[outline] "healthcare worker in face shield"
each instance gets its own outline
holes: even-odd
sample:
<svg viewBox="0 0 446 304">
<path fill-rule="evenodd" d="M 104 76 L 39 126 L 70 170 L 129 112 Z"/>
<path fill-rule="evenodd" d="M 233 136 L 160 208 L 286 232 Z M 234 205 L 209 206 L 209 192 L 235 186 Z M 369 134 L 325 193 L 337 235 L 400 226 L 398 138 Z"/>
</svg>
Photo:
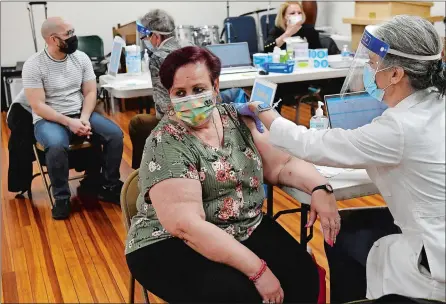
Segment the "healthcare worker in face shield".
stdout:
<svg viewBox="0 0 446 304">
<path fill-rule="evenodd" d="M 352 216 L 341 220 L 342 229 L 333 248 L 325 246 L 331 274 L 331 302 L 344 302 L 366 298 L 375 299 L 387 294 L 396 294 L 418 298 L 445 300 L 445 109 L 446 73 L 441 60 L 442 42 L 433 25 L 422 18 L 402 15 L 396 17 L 377 27 L 367 26 L 353 63 L 340 94 L 362 90 L 386 104 L 389 108 L 371 123 L 354 130 L 333 129 L 325 130 L 309 130 L 283 118 L 273 110 L 266 109 L 256 102 L 238 110 L 260 120 L 271 131 L 270 139 L 274 145 L 306 161 L 319 165 L 349 168 L 364 168 L 381 193 L 387 204 L 389 213 L 367 209 L 367 214 L 359 219 Z"/>
<path fill-rule="evenodd" d="M 174 33 L 175 25 L 173 17 L 163 10 L 159 9 L 153 9 L 136 22 L 138 32 L 143 43 L 148 52 L 150 58 L 149 63 L 149 68 L 151 80 L 153 88 L 153 99 L 155 106 L 156 116 L 149 114 L 139 114 L 134 116 L 131 120 L 129 126 L 129 133 L 133 148 L 132 155 L 132 168 L 139 168 L 145 143 L 147 138 L 163 116 L 168 113 L 171 104 L 169 94 L 161 83 L 159 73 L 161 65 L 169 54 L 185 45 L 186 44 L 177 40 Z"/>
<path fill-rule="evenodd" d="M 160 67 L 166 57 L 172 52 L 182 47 L 181 43 L 176 38 L 174 33 L 175 29 L 174 19 L 165 11 L 160 9 L 155 9 L 150 11 L 139 21 L 137 21 L 137 29 L 140 35 L 140 38 L 149 52 L 150 59 L 149 66 L 154 92 L 153 97 L 155 104 L 157 118 L 160 119 L 167 113 L 170 102 L 169 96 L 167 91 L 162 85 L 159 79 L 159 73 Z"/>
</svg>

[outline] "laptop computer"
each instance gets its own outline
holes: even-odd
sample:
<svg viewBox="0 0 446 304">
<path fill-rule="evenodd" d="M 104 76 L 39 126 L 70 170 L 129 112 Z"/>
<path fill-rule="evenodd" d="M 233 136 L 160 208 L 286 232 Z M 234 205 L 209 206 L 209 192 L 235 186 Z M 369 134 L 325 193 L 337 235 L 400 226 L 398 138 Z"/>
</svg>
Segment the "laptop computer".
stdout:
<svg viewBox="0 0 446 304">
<path fill-rule="evenodd" d="M 247 42 L 239 42 L 241 43 L 218 44 L 210 45 L 206 46 L 210 51 L 220 59 L 222 67 L 221 74 L 243 73 L 250 72 L 257 72 L 256 68 L 252 64 L 252 63 Z"/>
<path fill-rule="evenodd" d="M 344 94 L 342 98 L 340 94 L 330 95 L 326 95 L 324 98 L 328 116 L 331 128 L 354 129 L 361 127 L 372 122 L 373 119 L 381 115 L 387 108 L 385 104 L 373 98 L 366 92 L 358 92 L 352 93 Z"/>
</svg>

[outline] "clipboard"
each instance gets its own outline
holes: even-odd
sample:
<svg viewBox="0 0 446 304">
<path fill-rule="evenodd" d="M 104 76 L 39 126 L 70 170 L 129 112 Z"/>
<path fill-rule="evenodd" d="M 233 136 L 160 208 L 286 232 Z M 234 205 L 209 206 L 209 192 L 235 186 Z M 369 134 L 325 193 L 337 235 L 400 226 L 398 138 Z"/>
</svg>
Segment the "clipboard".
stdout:
<svg viewBox="0 0 446 304">
<path fill-rule="evenodd" d="M 273 106 L 273 102 L 275 97 L 275 95 L 277 88 L 277 84 L 263 79 L 256 79 L 251 93 L 250 102 L 256 101 L 260 101 L 270 106 Z"/>
</svg>

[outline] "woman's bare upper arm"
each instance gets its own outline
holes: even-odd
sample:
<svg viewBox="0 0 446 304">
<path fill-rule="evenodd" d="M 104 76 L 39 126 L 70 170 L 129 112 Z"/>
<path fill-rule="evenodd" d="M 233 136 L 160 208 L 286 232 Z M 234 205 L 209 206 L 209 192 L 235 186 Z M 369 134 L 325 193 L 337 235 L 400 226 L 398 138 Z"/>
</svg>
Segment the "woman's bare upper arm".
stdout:
<svg viewBox="0 0 446 304">
<path fill-rule="evenodd" d="M 176 230 L 179 229 L 188 223 L 192 218 L 198 218 L 205 219 L 205 213 L 203 208 L 201 183 L 197 180 L 184 178 L 171 178 L 160 182 L 153 186 L 149 191 L 149 196 L 161 225 L 170 233 L 174 235 Z"/>
<path fill-rule="evenodd" d="M 242 117 L 242 119 L 245 123 L 251 132 L 253 139 L 255 145 L 260 154 L 263 163 L 264 173 L 265 178 L 272 184 L 278 184 L 278 177 L 281 170 L 291 157 L 288 153 L 284 152 L 279 149 L 272 146 L 269 142 L 269 138 L 270 132 L 265 127 L 263 133 L 260 133 L 257 129 L 254 121 L 250 118 L 246 117 Z"/>
</svg>

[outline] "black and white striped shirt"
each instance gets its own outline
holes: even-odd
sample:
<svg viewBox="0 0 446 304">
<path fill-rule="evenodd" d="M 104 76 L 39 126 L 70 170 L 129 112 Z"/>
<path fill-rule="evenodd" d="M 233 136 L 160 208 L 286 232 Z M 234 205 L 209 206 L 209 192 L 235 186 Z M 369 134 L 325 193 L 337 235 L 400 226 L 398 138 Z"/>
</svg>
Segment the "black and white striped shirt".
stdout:
<svg viewBox="0 0 446 304">
<path fill-rule="evenodd" d="M 84 97 L 82 93 L 82 83 L 96 79 L 91 61 L 85 53 L 78 51 L 66 56 L 64 60 L 57 60 L 51 57 L 45 49 L 30 57 L 25 63 L 23 67 L 22 74 L 23 85 L 24 89 L 31 88 L 43 88 L 45 92 L 45 103 L 58 112 L 65 115 L 77 114 L 81 112 Z M 25 106 L 30 106 L 23 89 L 16 98 L 15 102 L 20 103 Z M 33 113 L 33 122 L 35 123 L 43 118 Z"/>
</svg>

